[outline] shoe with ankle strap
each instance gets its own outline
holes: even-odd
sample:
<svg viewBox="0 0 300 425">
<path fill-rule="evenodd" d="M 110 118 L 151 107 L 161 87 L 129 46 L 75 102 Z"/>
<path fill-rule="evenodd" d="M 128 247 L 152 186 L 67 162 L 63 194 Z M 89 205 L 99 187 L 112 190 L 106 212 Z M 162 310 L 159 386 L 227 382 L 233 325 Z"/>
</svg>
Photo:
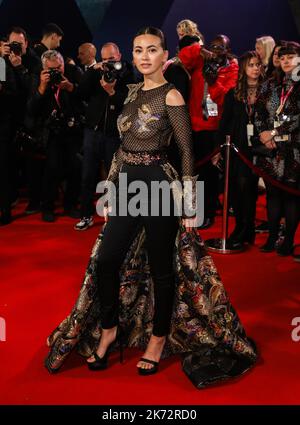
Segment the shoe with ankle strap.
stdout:
<svg viewBox="0 0 300 425">
<path fill-rule="evenodd" d="M 139 367 L 137 367 L 138 371 L 139 374 L 145 376 L 155 374 L 158 370 L 158 368 L 159 362 L 158 362 L 144 358 L 140 358 L 140 361 L 142 361 L 146 363 L 150 364 L 154 367 L 152 367 L 148 369 L 143 368 Z"/>
<path fill-rule="evenodd" d="M 88 366 L 88 367 L 91 371 L 95 371 L 104 370 L 108 367 L 108 362 L 109 356 L 111 352 L 112 346 L 117 342 L 119 342 L 119 347 L 120 363 L 123 363 L 123 344 L 121 336 L 121 332 L 118 327 L 118 329 L 117 334 L 115 340 L 111 342 L 112 343 L 108 346 L 106 351 L 103 357 L 100 358 L 96 351 L 90 356 L 94 356 L 95 360 L 94 362 L 87 362 Z"/>
</svg>

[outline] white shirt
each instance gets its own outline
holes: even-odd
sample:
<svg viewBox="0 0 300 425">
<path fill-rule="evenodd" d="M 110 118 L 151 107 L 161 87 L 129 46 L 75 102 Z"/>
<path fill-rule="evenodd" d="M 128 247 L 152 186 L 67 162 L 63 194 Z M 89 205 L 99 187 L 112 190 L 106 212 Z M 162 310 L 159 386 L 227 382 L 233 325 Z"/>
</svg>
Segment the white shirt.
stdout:
<svg viewBox="0 0 300 425">
<path fill-rule="evenodd" d="M 95 65 L 97 65 L 95 64 L 97 63 L 95 59 L 90 65 L 85 65 L 84 68 L 85 72 L 86 71 L 91 68 Z"/>
</svg>

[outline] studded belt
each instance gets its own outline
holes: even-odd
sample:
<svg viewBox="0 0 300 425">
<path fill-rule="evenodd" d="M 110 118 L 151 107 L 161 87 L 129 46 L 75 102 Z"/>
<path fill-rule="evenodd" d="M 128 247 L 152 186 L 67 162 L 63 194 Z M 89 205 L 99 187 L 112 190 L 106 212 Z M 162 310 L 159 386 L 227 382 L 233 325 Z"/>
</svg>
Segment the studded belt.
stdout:
<svg viewBox="0 0 300 425">
<path fill-rule="evenodd" d="M 166 162 L 167 161 L 167 157 L 165 153 L 166 152 L 130 152 L 122 150 L 122 158 L 124 163 L 131 165 L 158 165 Z"/>
</svg>

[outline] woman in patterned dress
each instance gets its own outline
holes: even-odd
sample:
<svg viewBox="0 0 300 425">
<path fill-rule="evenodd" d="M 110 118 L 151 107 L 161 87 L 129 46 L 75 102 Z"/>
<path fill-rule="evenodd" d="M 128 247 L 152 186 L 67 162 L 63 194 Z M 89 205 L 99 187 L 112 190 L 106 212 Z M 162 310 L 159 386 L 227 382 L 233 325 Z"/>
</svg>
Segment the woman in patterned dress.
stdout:
<svg viewBox="0 0 300 425">
<path fill-rule="evenodd" d="M 146 213 L 136 215 L 110 215 L 104 229 L 95 243 L 79 296 L 71 314 L 53 331 L 48 340 L 51 349 L 46 359 L 46 366 L 50 372 L 57 371 L 75 346 L 87 359 L 89 368 L 93 370 L 105 369 L 108 365 L 108 356 L 115 343 L 130 347 L 138 347 L 146 351 L 137 365 L 139 374 L 148 375 L 157 372 L 160 358 L 175 353 L 183 353 L 183 369 L 195 385 L 200 388 L 217 381 L 242 374 L 254 364 L 257 356 L 254 343 L 248 339 L 237 315 L 231 304 L 212 260 L 195 230 L 196 218 L 189 216 L 179 217 L 174 214 L 164 215 L 162 211 L 163 204 L 159 198 L 159 213 L 153 216 L 146 207 Z M 173 190 L 167 203 L 173 213 L 177 197 L 189 198 L 189 208 L 195 205 L 195 186 L 196 178 L 193 174 L 193 161 L 190 119 L 182 96 L 163 77 L 162 68 L 168 54 L 163 33 L 156 28 L 148 27 L 141 30 L 134 39 L 133 56 L 135 65 L 144 76 L 142 83 L 129 87 L 129 93 L 118 122 L 122 143 L 114 158 L 106 185 L 117 183 L 121 192 L 121 175 L 126 176 L 128 186 L 138 180 L 150 188 L 152 182 L 169 183 L 179 180 L 179 175 L 166 159 L 166 150 L 173 134 L 181 156 L 181 181 L 192 183 L 184 185 L 183 191 Z M 128 195 L 128 205 L 134 200 Z"/>
<path fill-rule="evenodd" d="M 260 136 L 260 140 L 270 151 L 270 156 L 261 156 L 257 158 L 257 165 L 273 178 L 281 183 L 294 189 L 300 189 L 300 83 L 297 71 L 300 61 L 300 44 L 293 42 L 288 42 L 281 48 L 278 53 L 281 66 L 281 76 L 278 80 L 274 79 L 271 84 L 264 85 L 257 103 L 255 123 Z M 284 241 L 277 249 L 277 253 L 282 256 L 292 255 L 293 251 L 294 238 L 300 217 L 300 197 L 285 191 L 265 181 L 267 193 L 267 212 L 269 224 L 269 237 L 261 249 L 262 253 L 275 251 L 281 217 L 285 218 L 286 231 Z"/>
</svg>

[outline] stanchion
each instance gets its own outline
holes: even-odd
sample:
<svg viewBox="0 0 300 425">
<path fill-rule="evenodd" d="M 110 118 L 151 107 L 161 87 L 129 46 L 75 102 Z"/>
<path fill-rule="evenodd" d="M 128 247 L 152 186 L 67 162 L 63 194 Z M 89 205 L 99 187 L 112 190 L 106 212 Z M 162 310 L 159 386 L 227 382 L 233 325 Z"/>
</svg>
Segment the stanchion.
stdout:
<svg viewBox="0 0 300 425">
<path fill-rule="evenodd" d="M 227 240 L 228 234 L 228 204 L 229 182 L 230 153 L 231 149 L 230 136 L 226 136 L 225 151 L 225 173 L 224 180 L 225 178 L 224 188 L 223 211 L 222 234 L 222 238 L 216 238 L 205 241 L 205 245 L 206 245 L 209 251 L 216 252 L 224 254 L 231 254 L 241 252 L 245 249 L 243 244 L 236 246 L 230 245 Z"/>
</svg>

